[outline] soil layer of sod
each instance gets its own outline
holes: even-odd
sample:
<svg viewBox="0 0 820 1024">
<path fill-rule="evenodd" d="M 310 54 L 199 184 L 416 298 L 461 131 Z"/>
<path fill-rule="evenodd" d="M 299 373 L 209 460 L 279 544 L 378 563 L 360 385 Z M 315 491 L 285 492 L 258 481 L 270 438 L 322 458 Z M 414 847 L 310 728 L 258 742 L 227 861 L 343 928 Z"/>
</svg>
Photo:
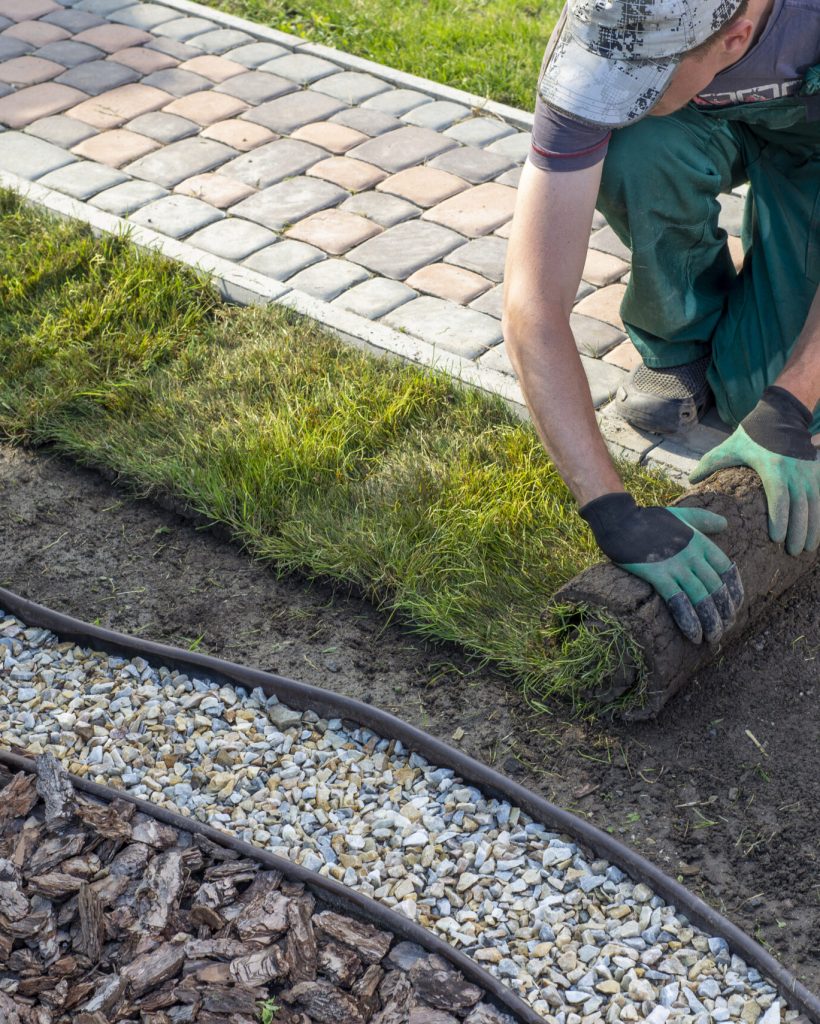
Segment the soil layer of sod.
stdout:
<svg viewBox="0 0 820 1024">
<path fill-rule="evenodd" d="M 682 881 L 768 947 L 810 990 L 820 990 L 820 853 L 820 775 L 816 767 L 820 722 L 820 642 L 817 636 L 820 572 L 773 604 L 769 622 L 692 681 L 655 722 L 629 726 L 579 722 L 557 703 L 535 715 L 514 686 L 493 670 L 479 668 L 453 646 L 423 642 L 355 597 L 295 579 L 280 581 L 217 534 L 129 495 L 96 474 L 57 457 L 0 446 L 0 584 L 49 607 L 117 630 L 195 649 L 328 688 L 376 704 L 444 739 L 616 835 Z"/>
</svg>

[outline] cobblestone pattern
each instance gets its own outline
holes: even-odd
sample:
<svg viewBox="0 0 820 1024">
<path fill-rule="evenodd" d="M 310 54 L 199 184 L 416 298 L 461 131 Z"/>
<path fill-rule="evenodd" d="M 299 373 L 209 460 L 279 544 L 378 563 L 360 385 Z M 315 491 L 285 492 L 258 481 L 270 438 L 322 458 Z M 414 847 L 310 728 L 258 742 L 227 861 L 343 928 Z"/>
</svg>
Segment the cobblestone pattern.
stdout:
<svg viewBox="0 0 820 1024">
<path fill-rule="evenodd" d="M 193 15 L 181 0 L 165 4 L 107 0 L 3 0 L 0 34 L 0 171 L 15 175 L 270 278 L 285 293 L 301 292 L 330 327 L 345 310 L 345 332 L 406 357 L 435 363 L 482 387 L 524 405 L 501 331 L 503 270 L 518 180 L 528 149 L 527 114 L 485 102 L 479 110 L 473 96 L 216 12 L 207 18 Z M 628 280 L 630 253 L 597 214 L 572 323 L 594 402 L 602 414 L 639 356 L 623 330 L 618 308 Z M 638 435 L 610 414 L 599 417 L 614 451 L 684 475 L 694 464 L 702 444 Z M 722 218 L 736 259 L 742 192 L 721 198 Z M 709 438 L 720 438 L 718 422 Z"/>
</svg>

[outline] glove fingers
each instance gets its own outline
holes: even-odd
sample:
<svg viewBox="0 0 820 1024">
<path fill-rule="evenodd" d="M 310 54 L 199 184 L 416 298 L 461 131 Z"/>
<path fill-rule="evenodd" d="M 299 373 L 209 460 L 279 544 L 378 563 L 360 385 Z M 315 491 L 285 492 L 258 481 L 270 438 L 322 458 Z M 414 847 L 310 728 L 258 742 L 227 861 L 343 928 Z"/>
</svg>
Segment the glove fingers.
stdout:
<svg viewBox="0 0 820 1024">
<path fill-rule="evenodd" d="M 706 562 L 697 564 L 697 573 L 692 568 L 687 572 L 682 572 L 677 578 L 683 591 L 687 594 L 701 625 L 703 638 L 709 643 L 715 643 L 723 634 L 723 622 L 712 597 L 712 592 L 721 588 L 722 582 Z"/>
<path fill-rule="evenodd" d="M 741 577 L 737 566 L 733 563 L 730 568 L 721 574 L 721 579 L 726 586 L 736 610 L 739 610 L 743 603 L 745 595 Z"/>
<path fill-rule="evenodd" d="M 769 531 L 770 539 L 776 543 L 783 542 L 786 538 L 789 525 L 790 513 L 790 495 L 788 487 L 776 477 L 767 473 L 761 477 L 767 501 Z"/>
<path fill-rule="evenodd" d="M 714 604 L 723 623 L 724 632 L 728 631 L 734 624 L 736 617 L 736 609 L 726 584 L 724 584 L 711 595 Z"/>
<path fill-rule="evenodd" d="M 683 634 L 694 644 L 702 643 L 703 632 L 700 620 L 690 600 L 683 591 L 679 591 L 667 601 L 667 606 L 676 624 Z"/>
<path fill-rule="evenodd" d="M 719 470 L 742 464 L 735 453 L 724 447 L 728 442 L 724 442 L 703 456 L 689 477 L 690 483 L 698 483 Z"/>
<path fill-rule="evenodd" d="M 695 605 L 695 611 L 701 623 L 704 639 L 709 643 L 715 643 L 722 637 L 724 630 L 724 623 L 711 595 Z"/>
<path fill-rule="evenodd" d="M 722 532 L 728 528 L 728 521 L 722 516 L 707 509 L 687 507 L 672 507 L 667 510 L 691 527 L 705 534 L 712 534 Z"/>
<path fill-rule="evenodd" d="M 812 552 L 816 550 L 820 544 L 820 487 L 813 486 L 810 482 L 808 496 L 808 516 L 807 533 L 805 547 L 807 551 Z"/>
<path fill-rule="evenodd" d="M 796 556 L 803 552 L 806 543 L 808 530 L 809 510 L 808 496 L 804 488 L 798 483 L 789 487 L 789 513 L 786 540 L 786 550 L 791 556 Z"/>
</svg>

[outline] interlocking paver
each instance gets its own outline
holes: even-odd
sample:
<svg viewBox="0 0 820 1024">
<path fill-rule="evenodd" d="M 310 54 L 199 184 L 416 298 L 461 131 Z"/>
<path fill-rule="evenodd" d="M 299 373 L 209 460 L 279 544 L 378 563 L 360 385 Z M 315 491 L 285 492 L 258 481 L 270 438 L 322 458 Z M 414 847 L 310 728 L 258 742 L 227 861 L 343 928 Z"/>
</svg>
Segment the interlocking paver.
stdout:
<svg viewBox="0 0 820 1024">
<path fill-rule="evenodd" d="M 65 149 L 69 149 L 86 139 L 98 134 L 95 128 L 63 115 L 53 115 L 33 122 L 25 128 L 25 132 Z"/>
<path fill-rule="evenodd" d="M 136 3 L 111 12 L 109 16 L 111 21 L 149 32 L 159 25 L 175 19 L 179 16 L 178 11 L 160 4 L 152 3 Z"/>
<path fill-rule="evenodd" d="M 376 277 L 368 279 L 344 292 L 333 300 L 333 305 L 369 319 L 375 319 L 381 317 L 416 297 L 418 293 L 401 282 Z"/>
<path fill-rule="evenodd" d="M 585 280 L 598 287 L 611 284 L 624 275 L 629 269 L 629 264 L 614 256 L 594 249 L 588 249 L 586 257 L 582 277 Z"/>
<path fill-rule="evenodd" d="M 365 101 L 362 105 L 365 109 L 370 109 L 398 117 L 422 105 L 434 102 L 432 97 L 417 90 L 399 88 L 401 89 L 392 89 L 376 95 Z"/>
<path fill-rule="evenodd" d="M 335 209 L 330 209 L 318 212 L 295 224 L 285 232 L 286 236 L 315 246 L 332 255 L 342 255 L 355 246 L 381 232 L 381 228 L 373 222 L 355 214 Z"/>
<path fill-rule="evenodd" d="M 307 293 L 316 298 L 329 302 L 348 289 L 366 279 L 368 275 L 361 267 L 339 258 L 330 258 L 317 265 L 312 266 L 290 278 L 288 282 L 291 287 Z"/>
<path fill-rule="evenodd" d="M 377 190 L 391 193 L 423 207 L 431 207 L 468 188 L 470 184 L 463 179 L 447 172 L 424 166 L 416 166 L 390 176 L 377 186 Z"/>
<path fill-rule="evenodd" d="M 419 207 L 396 196 L 371 191 L 367 191 L 353 195 L 341 205 L 341 209 L 367 217 L 383 227 L 389 227 L 419 216 L 422 211 Z"/>
<path fill-rule="evenodd" d="M 232 77 L 244 73 L 247 69 L 241 64 L 218 55 L 208 54 L 203 54 L 180 64 L 180 70 L 192 72 L 214 83 L 221 83 Z"/>
<path fill-rule="evenodd" d="M 510 219 L 496 229 L 493 233 L 502 238 L 508 239 L 511 235 L 512 225 L 513 221 Z"/>
<path fill-rule="evenodd" d="M 183 70 L 178 66 L 156 71 L 147 75 L 143 80 L 143 84 L 161 89 L 178 98 L 197 92 L 209 89 L 212 85 L 211 81 L 203 76 L 187 70 Z"/>
<path fill-rule="evenodd" d="M 251 42 L 230 50 L 223 54 L 224 57 L 250 68 L 257 68 L 275 58 L 290 53 L 285 47 L 269 42 Z"/>
<path fill-rule="evenodd" d="M 83 101 L 72 107 L 68 114 L 101 130 L 118 127 L 138 116 L 165 106 L 171 99 L 168 93 L 139 83 L 132 83 Z"/>
<path fill-rule="evenodd" d="M 486 146 L 488 151 L 498 154 L 517 163 L 523 163 L 526 159 L 531 147 L 531 133 L 517 131 Z"/>
<path fill-rule="evenodd" d="M 474 360 L 486 349 L 500 342 L 502 338 L 499 322 L 493 318 L 471 309 L 467 309 L 441 299 L 430 296 L 423 296 L 405 304 L 382 318 L 381 322 L 449 351 Z"/>
<path fill-rule="evenodd" d="M 597 290 L 576 304 L 574 308 L 575 312 L 587 316 L 609 323 L 623 331 L 623 324 L 619 312 L 622 299 L 626 289 L 624 284 L 616 283 Z"/>
<path fill-rule="evenodd" d="M 99 192 L 112 187 L 127 180 L 127 176 L 114 168 L 90 161 L 83 160 L 60 168 L 39 179 L 39 184 L 57 190 L 84 202 Z"/>
<path fill-rule="evenodd" d="M 128 165 L 126 169 L 133 176 L 154 182 L 166 188 L 172 188 L 183 180 L 216 168 L 236 155 L 234 150 L 217 142 L 196 137 L 192 137 L 168 145 Z"/>
<path fill-rule="evenodd" d="M 511 135 L 516 134 L 515 129 L 501 119 L 487 116 L 476 116 L 460 122 L 447 129 L 445 134 L 464 144 L 481 147 L 488 147 L 491 143 Z"/>
<path fill-rule="evenodd" d="M 165 22 L 154 29 L 154 34 L 171 39 L 178 42 L 184 42 L 206 31 L 217 28 L 216 23 L 205 18 L 185 16 L 179 17 Z"/>
<path fill-rule="evenodd" d="M 582 280 L 579 283 L 574 302 L 577 303 L 583 298 L 590 294 L 595 290 L 594 286 Z"/>
<path fill-rule="evenodd" d="M 202 132 L 202 137 L 217 140 L 241 152 L 246 152 L 277 138 L 275 134 L 263 126 L 238 119 L 230 119 L 225 121 L 221 121 L 207 127 Z"/>
<path fill-rule="evenodd" d="M 266 246 L 276 241 L 276 234 L 259 225 L 233 216 L 213 223 L 191 235 L 187 240 L 190 244 L 228 260 L 240 261 Z"/>
<path fill-rule="evenodd" d="M 192 196 L 220 209 L 225 209 L 237 203 L 255 192 L 255 188 L 237 179 L 228 177 L 217 172 L 211 172 L 191 177 L 183 181 L 174 188 L 175 193 Z"/>
<path fill-rule="evenodd" d="M 296 91 L 298 87 L 295 83 L 283 77 L 261 70 L 249 71 L 245 70 L 241 74 L 232 77 L 216 87 L 214 91 L 236 97 L 251 105 L 255 106 Z"/>
<path fill-rule="evenodd" d="M 287 134 L 311 122 L 324 120 L 343 108 L 343 103 L 331 97 L 307 90 L 302 90 L 263 104 L 247 112 L 244 119 L 260 124 L 280 134 Z"/>
<path fill-rule="evenodd" d="M 322 121 L 306 124 L 291 133 L 290 137 L 315 144 L 334 154 L 341 155 L 362 142 L 366 141 L 367 136 L 360 132 L 346 126 L 328 121 Z"/>
<path fill-rule="evenodd" d="M 495 346 L 478 358 L 478 365 L 483 368 L 506 374 L 513 377 L 517 377 L 507 351 L 506 343 L 502 343 Z"/>
<path fill-rule="evenodd" d="M 721 227 L 731 236 L 739 237 L 741 233 L 745 203 L 745 199 L 735 195 L 726 195 L 722 194 L 717 197 L 720 208 L 719 222 Z"/>
<path fill-rule="evenodd" d="M 240 180 L 256 188 L 265 188 L 292 176 L 299 175 L 322 159 L 325 155 L 324 151 L 308 143 L 292 139 L 278 139 L 257 148 L 233 160 L 222 168 L 222 173 Z"/>
<path fill-rule="evenodd" d="M 449 101 L 434 101 L 430 103 L 415 107 L 408 112 L 401 116 L 401 120 L 409 124 L 429 128 L 436 131 L 442 131 L 467 117 L 471 110 L 462 104 Z"/>
<path fill-rule="evenodd" d="M 420 163 L 455 146 L 455 142 L 429 129 L 413 126 L 406 126 L 369 140 L 350 151 L 349 155 L 374 164 L 389 172 L 396 172 Z"/>
<path fill-rule="evenodd" d="M 463 268 L 443 263 L 434 263 L 422 268 L 405 280 L 406 284 L 415 289 L 458 304 L 468 304 L 491 287 L 491 281 Z"/>
<path fill-rule="evenodd" d="M 500 175 L 494 179 L 500 184 L 508 185 L 515 188 L 519 187 L 523 166 L 516 166 Z"/>
<path fill-rule="evenodd" d="M 53 82 L 48 82 L 21 89 L 0 99 L 0 122 L 11 128 L 19 128 L 41 118 L 64 111 L 85 99 L 85 94 L 76 89 Z"/>
<path fill-rule="evenodd" d="M 101 17 L 105 17 L 116 10 L 126 6 L 127 0 L 81 0 L 75 6 L 82 10 L 95 14 Z"/>
<path fill-rule="evenodd" d="M 330 120 L 335 123 L 340 124 L 361 132 L 371 138 L 379 136 L 402 127 L 402 122 L 397 118 L 389 114 L 373 110 L 368 110 L 362 107 L 351 107 L 333 115 Z"/>
<path fill-rule="evenodd" d="M 309 54 L 295 53 L 291 53 L 275 58 L 264 63 L 262 69 L 302 85 L 308 85 L 327 75 L 335 73 L 341 70 L 339 66 L 331 62 Z"/>
<path fill-rule="evenodd" d="M 474 183 L 481 183 L 497 177 L 512 166 L 511 161 L 500 154 L 494 153 L 472 146 L 459 146 L 437 157 L 431 162 L 431 166 L 448 171 Z"/>
<path fill-rule="evenodd" d="M 613 398 L 619 385 L 626 376 L 624 371 L 617 367 L 600 359 L 595 359 L 582 355 L 581 360 L 589 385 L 593 404 L 596 409 Z"/>
<path fill-rule="evenodd" d="M 637 367 L 642 361 L 640 354 L 630 339 L 627 339 L 619 344 L 613 349 L 603 356 L 604 361 L 608 362 L 625 370 L 630 371 Z"/>
<path fill-rule="evenodd" d="M 475 272 L 495 282 L 500 282 L 503 278 L 504 265 L 506 257 L 507 241 L 492 235 L 472 240 L 448 255 L 445 261 Z"/>
<path fill-rule="evenodd" d="M 200 55 L 200 51 L 180 41 L 170 38 L 156 37 L 155 35 L 150 42 L 145 44 L 147 48 L 160 52 L 173 57 L 180 62 L 191 59 L 196 56 Z"/>
<path fill-rule="evenodd" d="M 278 183 L 257 193 L 233 207 L 232 212 L 277 231 L 322 209 L 338 204 L 350 194 L 328 182 L 304 176 L 297 176 Z"/>
<path fill-rule="evenodd" d="M 470 303 L 470 307 L 501 320 L 503 309 L 503 285 L 499 284 L 482 294 L 478 299 Z"/>
<path fill-rule="evenodd" d="M 628 247 L 620 241 L 611 227 L 608 225 L 598 230 L 593 232 L 590 238 L 590 248 L 609 254 L 627 262 L 631 262 L 631 253 Z"/>
<path fill-rule="evenodd" d="M 0 82 L 20 86 L 40 84 L 62 74 L 65 70 L 63 66 L 48 60 L 29 55 L 25 55 L 0 64 Z"/>
<path fill-rule="evenodd" d="M 379 235 L 365 242 L 349 253 L 350 259 L 383 276 L 403 280 L 422 267 L 439 259 L 460 245 L 464 237 L 439 225 L 414 220 L 398 224 Z"/>
<path fill-rule="evenodd" d="M 74 37 L 76 42 L 91 45 L 110 54 L 122 49 L 140 45 L 151 40 L 150 34 L 124 25 L 103 24 L 79 33 Z"/>
<path fill-rule="evenodd" d="M 235 97 L 216 93 L 210 90 L 193 93 L 175 100 L 163 107 L 165 112 L 178 115 L 203 126 L 234 117 L 248 109 L 248 105 Z"/>
<path fill-rule="evenodd" d="M 386 172 L 382 171 L 371 164 L 345 156 L 338 156 L 325 159 L 313 165 L 307 173 L 313 176 L 319 177 L 332 182 L 352 192 L 356 192 L 369 189 L 386 177 Z"/>
<path fill-rule="evenodd" d="M 177 59 L 161 52 L 144 47 L 128 47 L 108 55 L 106 59 L 132 68 L 141 74 L 148 75 L 154 72 L 177 66 Z"/>
<path fill-rule="evenodd" d="M 233 29 L 218 28 L 211 31 L 200 34 L 189 40 L 190 45 L 209 53 L 220 55 L 241 45 L 253 42 L 253 36 L 242 31 Z"/>
<path fill-rule="evenodd" d="M 33 55 L 45 59 L 51 60 L 61 65 L 65 68 L 71 68 L 88 61 L 104 58 L 106 54 L 96 48 L 68 39 L 48 44 L 36 50 Z M 0 37 L 0 59 L 3 59 L 2 48 L 3 41 Z"/>
<path fill-rule="evenodd" d="M 45 141 L 20 132 L 10 131 L 3 134 L 0 150 L 0 169 L 12 173 L 29 180 L 35 180 L 58 168 L 75 161 L 76 157 L 57 146 Z"/>
<path fill-rule="evenodd" d="M 165 113 L 161 111 L 154 111 L 137 117 L 129 121 L 126 126 L 130 130 L 143 134 L 165 145 L 178 141 L 198 133 L 199 127 L 196 123 L 176 115 Z"/>
<path fill-rule="evenodd" d="M 52 0 L 15 0 L 0 0 L 0 16 L 6 17 L 15 22 L 28 19 L 36 19 L 55 11 L 59 10 L 59 5 Z"/>
<path fill-rule="evenodd" d="M 140 73 L 127 66 L 105 60 L 99 60 L 80 64 L 61 74 L 55 79 L 60 83 L 76 88 L 90 96 L 96 96 L 126 84 L 137 81 L 140 77 Z"/>
<path fill-rule="evenodd" d="M 132 179 L 98 194 L 90 200 L 91 205 L 118 216 L 125 217 L 142 207 L 168 194 L 166 190 L 153 183 Z"/>
<path fill-rule="evenodd" d="M 572 313 L 570 317 L 570 326 L 574 336 L 577 349 L 584 354 L 594 357 L 599 358 L 619 345 L 625 338 L 624 332 L 610 324 L 579 313 Z"/>
<path fill-rule="evenodd" d="M 347 104 L 352 105 L 359 104 L 373 96 L 390 89 L 389 83 L 372 75 L 353 71 L 344 71 L 321 79 L 311 87 L 319 92 L 341 100 Z"/>
<path fill-rule="evenodd" d="M 487 234 L 512 218 L 517 193 L 514 189 L 491 182 L 469 188 L 430 208 L 422 215 L 423 219 L 434 221 L 470 237 L 476 237 Z"/>
<path fill-rule="evenodd" d="M 182 238 L 225 216 L 224 213 L 192 197 L 171 194 L 141 208 L 130 216 L 132 221 L 174 238 Z"/>
<path fill-rule="evenodd" d="M 56 25 L 51 25 L 45 22 L 25 20 L 19 22 L 4 30 L 2 35 L 6 38 L 18 39 L 37 47 L 41 47 L 53 42 L 69 38 L 70 33 Z"/>
<path fill-rule="evenodd" d="M 146 136 L 124 129 L 114 129 L 84 140 L 73 148 L 73 152 L 78 156 L 117 168 L 136 160 L 157 149 L 160 144 Z"/>
<path fill-rule="evenodd" d="M 284 281 L 305 268 L 326 259 L 325 253 L 315 247 L 294 240 L 284 239 L 256 253 L 245 261 L 243 265 L 280 281 Z"/>
<path fill-rule="evenodd" d="M 31 53 L 36 50 L 35 45 L 23 40 L 0 34 L 0 60 L 7 60 Z"/>
</svg>

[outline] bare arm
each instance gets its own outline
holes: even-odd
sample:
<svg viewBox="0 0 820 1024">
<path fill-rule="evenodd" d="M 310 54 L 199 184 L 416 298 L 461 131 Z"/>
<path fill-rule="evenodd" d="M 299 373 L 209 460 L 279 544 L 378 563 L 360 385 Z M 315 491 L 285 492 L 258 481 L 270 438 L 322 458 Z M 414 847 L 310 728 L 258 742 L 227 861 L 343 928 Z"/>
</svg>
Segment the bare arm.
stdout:
<svg viewBox="0 0 820 1024">
<path fill-rule="evenodd" d="M 586 170 L 550 174 L 527 162 L 524 166 L 516 204 L 505 270 L 503 327 L 506 346 L 537 431 L 563 479 L 581 505 L 607 493 L 625 490 L 597 425 L 589 387 L 568 321 L 583 269 L 601 173 L 601 162 Z"/>
</svg>

